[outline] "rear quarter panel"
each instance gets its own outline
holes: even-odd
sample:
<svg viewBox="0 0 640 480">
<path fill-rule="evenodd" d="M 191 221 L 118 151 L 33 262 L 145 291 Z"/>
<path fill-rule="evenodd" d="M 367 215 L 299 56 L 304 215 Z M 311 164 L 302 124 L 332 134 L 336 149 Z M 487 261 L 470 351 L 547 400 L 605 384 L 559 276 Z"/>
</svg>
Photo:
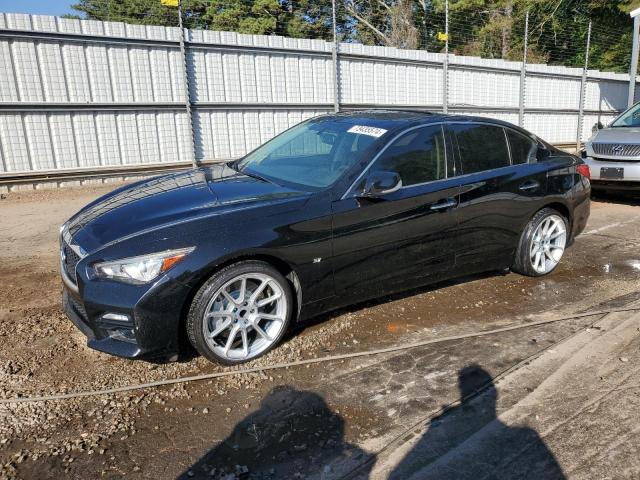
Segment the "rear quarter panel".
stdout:
<svg viewBox="0 0 640 480">
<path fill-rule="evenodd" d="M 562 213 L 568 214 L 570 225 L 570 234 L 568 240 L 569 244 L 584 230 L 590 214 L 590 193 L 591 189 L 589 180 L 578 173 L 576 167 L 583 161 L 572 155 L 564 153 L 557 153 L 543 161 L 548 167 L 547 196 L 545 200 L 546 205 L 552 204 L 563 205 L 565 209 Z"/>
</svg>

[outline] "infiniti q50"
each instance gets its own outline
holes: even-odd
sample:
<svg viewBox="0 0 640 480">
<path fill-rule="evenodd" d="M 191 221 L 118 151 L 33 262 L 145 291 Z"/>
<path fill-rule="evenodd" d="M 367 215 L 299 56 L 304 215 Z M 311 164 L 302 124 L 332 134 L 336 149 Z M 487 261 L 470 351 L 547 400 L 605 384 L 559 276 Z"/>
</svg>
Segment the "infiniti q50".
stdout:
<svg viewBox="0 0 640 480">
<path fill-rule="evenodd" d="M 129 358 L 176 358 L 186 340 L 207 359 L 230 365 L 256 358 L 277 345 L 293 322 L 345 305 L 453 277 L 506 268 L 533 277 L 552 273 L 576 236 L 584 229 L 589 213 L 589 168 L 578 158 L 557 149 L 524 130 L 504 122 L 482 118 L 399 111 L 362 111 L 314 117 L 285 131 L 239 160 L 157 177 L 119 188 L 83 208 L 61 227 L 61 266 L 66 314 L 86 335 L 91 348 Z"/>
</svg>

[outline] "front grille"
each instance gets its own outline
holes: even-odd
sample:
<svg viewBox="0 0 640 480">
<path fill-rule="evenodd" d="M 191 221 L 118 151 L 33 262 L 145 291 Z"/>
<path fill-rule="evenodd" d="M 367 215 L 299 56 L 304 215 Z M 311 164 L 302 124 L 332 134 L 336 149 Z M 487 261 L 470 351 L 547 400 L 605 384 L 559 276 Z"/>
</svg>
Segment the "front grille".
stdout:
<svg viewBox="0 0 640 480">
<path fill-rule="evenodd" d="M 76 267 L 80 259 L 80 257 L 67 243 L 63 241 L 62 247 L 63 259 L 63 266 L 68 276 L 75 284 L 76 280 Z"/>
<path fill-rule="evenodd" d="M 605 143 L 593 143 L 592 147 L 596 155 L 616 156 L 625 157 L 636 157 L 640 156 L 640 144 Z"/>
</svg>

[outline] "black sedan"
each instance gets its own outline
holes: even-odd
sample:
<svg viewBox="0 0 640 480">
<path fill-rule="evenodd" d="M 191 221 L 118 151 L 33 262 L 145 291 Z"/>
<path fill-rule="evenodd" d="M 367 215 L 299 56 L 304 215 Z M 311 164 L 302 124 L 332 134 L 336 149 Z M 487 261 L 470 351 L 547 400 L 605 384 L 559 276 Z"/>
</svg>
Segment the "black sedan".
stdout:
<svg viewBox="0 0 640 480">
<path fill-rule="evenodd" d="M 212 361 L 231 365 L 256 358 L 277 345 L 291 323 L 345 305 L 456 276 L 507 268 L 529 276 L 548 275 L 558 264 L 565 249 L 584 228 L 590 211 L 589 169 L 579 158 L 562 152 L 520 128 L 498 120 L 401 111 L 367 111 L 317 117 L 296 125 L 237 161 L 154 178 L 120 188 L 86 206 L 61 227 L 61 266 L 66 314 L 87 336 L 90 348 L 129 358 L 178 358 L 183 339 L 188 339 L 196 350 Z"/>
</svg>

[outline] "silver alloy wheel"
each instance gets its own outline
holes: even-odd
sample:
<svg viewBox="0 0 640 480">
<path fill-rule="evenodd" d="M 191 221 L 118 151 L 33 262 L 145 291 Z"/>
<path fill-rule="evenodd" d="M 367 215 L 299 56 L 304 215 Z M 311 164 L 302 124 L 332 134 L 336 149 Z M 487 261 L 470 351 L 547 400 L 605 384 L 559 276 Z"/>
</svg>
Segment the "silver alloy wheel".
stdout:
<svg viewBox="0 0 640 480">
<path fill-rule="evenodd" d="M 559 215 L 550 215 L 541 222 L 536 229 L 533 235 L 530 248 L 530 259 L 533 267 L 536 272 L 542 274 L 547 273 L 554 269 L 559 262 L 565 249 L 566 243 L 566 226 L 564 221 Z"/>
<path fill-rule="evenodd" d="M 203 320 L 203 332 L 206 343 L 216 354 L 228 360 L 246 360 L 257 356 L 272 345 L 279 337 L 284 326 L 287 313 L 287 304 L 284 291 L 276 280 L 270 276 L 262 273 L 249 273 L 234 277 L 215 292 L 207 306 Z"/>
</svg>

